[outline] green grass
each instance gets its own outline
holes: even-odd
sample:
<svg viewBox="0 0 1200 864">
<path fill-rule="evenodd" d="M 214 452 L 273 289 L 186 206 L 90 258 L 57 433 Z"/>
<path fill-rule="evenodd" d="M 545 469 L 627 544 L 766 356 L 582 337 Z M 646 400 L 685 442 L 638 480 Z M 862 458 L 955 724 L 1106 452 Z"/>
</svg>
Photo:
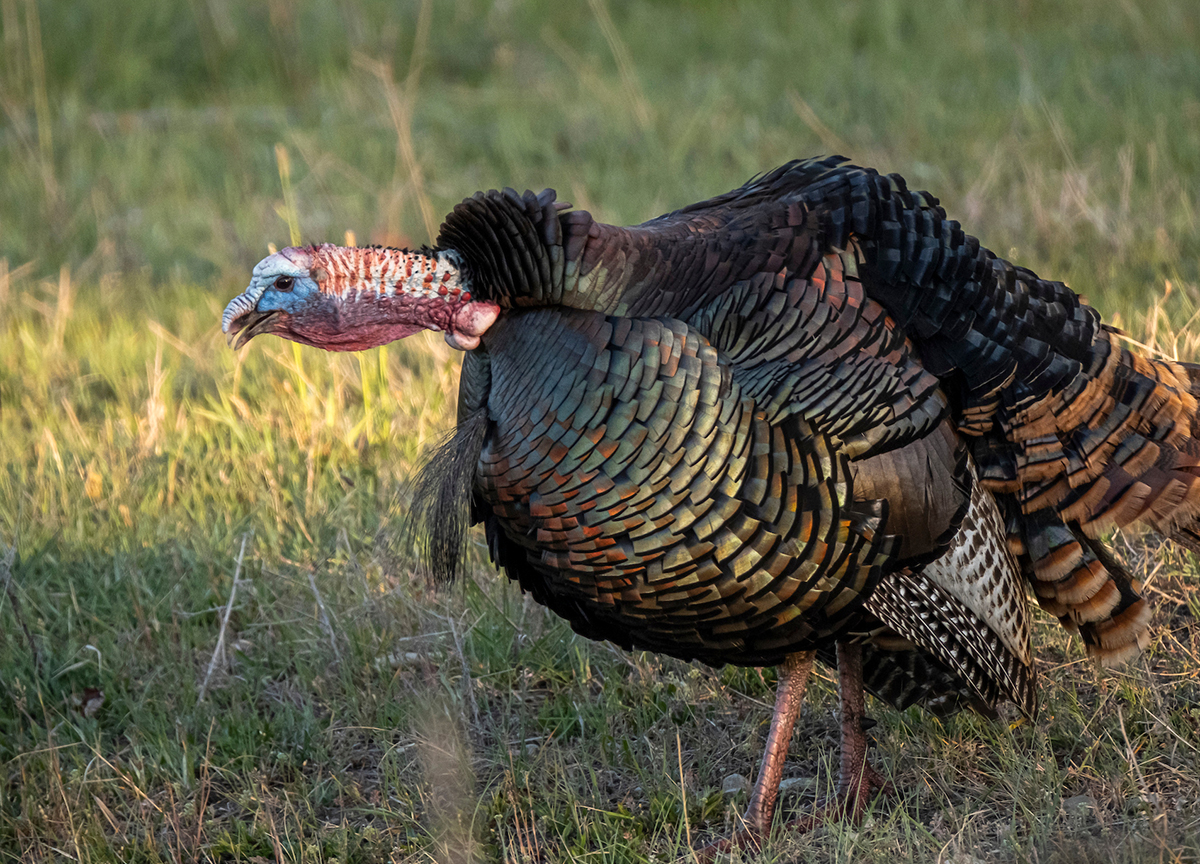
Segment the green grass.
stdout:
<svg viewBox="0 0 1200 864">
<path fill-rule="evenodd" d="M 1198 356 L 1193 311 L 1200 306 L 1200 20 L 1189 1 L 1037 3 L 428 3 L 358 2 L 128 0 L 118 15 L 107 0 L 0 3 L 0 551 L 15 544 L 11 594 L 0 593 L 0 861 L 249 861 L 672 860 L 732 826 L 745 798 L 719 793 L 727 774 L 754 775 L 765 735 L 774 673 L 693 666 L 584 641 L 495 575 L 478 549 L 472 575 L 450 590 L 428 587 L 403 539 L 404 485 L 425 446 L 451 423 L 458 359 L 436 339 L 416 338 L 358 356 L 332 356 L 264 338 L 235 355 L 217 333 L 220 311 L 270 244 L 289 243 L 289 217 L 306 240 L 427 241 L 438 217 L 476 188 L 549 186 L 608 221 L 633 222 L 727 189 L 789 158 L 837 150 L 930 189 L 991 248 L 1083 292 L 1105 313 L 1169 353 Z M 774 841 L 766 857 L 821 861 L 1200 861 L 1200 597 L 1195 559 L 1145 538 L 1117 538 L 1157 603 L 1154 647 L 1123 673 L 1099 675 L 1052 621 L 1038 624 L 1044 707 L 1036 723 L 1014 727 L 963 716 L 947 721 L 875 707 L 877 760 L 899 792 L 876 805 L 867 824 Z M 827 674 L 810 691 L 785 774 L 828 788 L 836 731 L 836 698 Z M 287 152 L 294 206 L 286 207 L 276 143 Z M 783 799 L 789 813 L 812 805 L 796 786 Z M 224 658 L 211 663 L 226 614 Z"/>
</svg>

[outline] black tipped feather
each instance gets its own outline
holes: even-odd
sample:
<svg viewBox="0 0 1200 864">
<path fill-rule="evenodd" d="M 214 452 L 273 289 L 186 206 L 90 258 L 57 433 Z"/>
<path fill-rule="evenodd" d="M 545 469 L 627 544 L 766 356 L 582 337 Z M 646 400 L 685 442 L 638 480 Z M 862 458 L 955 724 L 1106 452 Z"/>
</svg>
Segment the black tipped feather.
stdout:
<svg viewBox="0 0 1200 864">
<path fill-rule="evenodd" d="M 457 575 L 467 531 L 470 526 L 470 503 L 473 478 L 488 426 L 486 411 L 478 410 L 465 417 L 453 431 L 432 448 L 425 463 L 413 481 L 408 533 L 416 539 L 422 561 L 426 562 L 435 582 L 450 582 Z"/>
</svg>

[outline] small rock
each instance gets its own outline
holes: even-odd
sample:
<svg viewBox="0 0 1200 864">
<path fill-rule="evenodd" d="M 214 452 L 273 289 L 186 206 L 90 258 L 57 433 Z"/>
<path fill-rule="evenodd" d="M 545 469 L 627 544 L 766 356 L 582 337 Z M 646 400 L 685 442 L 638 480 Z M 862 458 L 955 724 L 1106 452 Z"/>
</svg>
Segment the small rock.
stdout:
<svg viewBox="0 0 1200 864">
<path fill-rule="evenodd" d="M 422 655 L 415 652 L 391 652 L 385 656 L 376 658 L 373 665 L 378 670 L 389 667 L 395 669 L 405 666 L 414 666 L 419 664 L 422 660 Z"/>
<path fill-rule="evenodd" d="M 1159 808 L 1161 800 L 1157 793 L 1147 793 L 1134 796 L 1127 800 L 1126 805 L 1127 812 L 1154 812 Z"/>
<path fill-rule="evenodd" d="M 1068 815 L 1083 815 L 1095 809 L 1095 804 L 1088 794 L 1082 794 L 1065 799 L 1062 804 L 1064 812 Z"/>
<path fill-rule="evenodd" d="M 742 775 L 734 773 L 725 777 L 722 782 L 722 793 L 731 796 L 742 792 L 749 793 L 751 786 L 750 782 Z"/>
<path fill-rule="evenodd" d="M 97 688 L 89 687 L 84 689 L 82 695 L 74 694 L 71 699 L 72 706 L 85 717 L 93 718 L 105 701 L 105 695 L 103 691 Z"/>
<path fill-rule="evenodd" d="M 985 864 L 984 861 L 961 848 L 957 848 L 949 860 L 952 864 Z"/>
<path fill-rule="evenodd" d="M 789 792 L 794 792 L 800 794 L 807 792 L 813 791 L 816 785 L 816 778 L 806 777 L 795 777 L 783 779 L 779 785 L 779 791 L 781 794 Z"/>
</svg>

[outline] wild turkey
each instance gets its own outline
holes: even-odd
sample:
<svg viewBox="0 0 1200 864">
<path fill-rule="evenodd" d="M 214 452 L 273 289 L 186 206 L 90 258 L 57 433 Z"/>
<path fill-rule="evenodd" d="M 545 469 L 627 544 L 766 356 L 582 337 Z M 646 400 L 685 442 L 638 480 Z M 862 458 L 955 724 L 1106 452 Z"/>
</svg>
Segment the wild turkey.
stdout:
<svg viewBox="0 0 1200 864">
<path fill-rule="evenodd" d="M 608 226 L 544 193 L 486 192 L 464 200 L 446 219 L 435 249 L 288 248 L 259 262 L 248 290 L 228 304 L 222 326 L 236 348 L 264 331 L 330 350 L 360 350 L 431 328 L 464 351 L 456 433 L 422 502 L 432 514 L 431 565 L 443 577 L 453 573 L 466 520 L 484 523 L 492 559 L 526 590 L 588 637 L 710 664 L 779 665 L 779 691 L 764 761 L 746 818 L 751 837 L 769 829 L 786 749 L 814 656 L 838 666 L 842 709 L 841 804 L 855 816 L 881 781 L 867 763 L 862 711 L 864 687 L 898 708 L 919 704 L 944 713 L 969 705 L 986 712 L 1005 699 L 1032 716 L 1037 704 L 1025 586 L 1104 663 L 1116 663 L 1144 648 L 1149 614 L 1138 585 L 1097 538 L 1135 520 L 1196 549 L 1200 493 L 1196 367 L 1137 356 L 1070 289 L 996 257 L 960 228 L 928 194 L 837 157 L 788 163 L 729 193 L 631 228 Z"/>
</svg>

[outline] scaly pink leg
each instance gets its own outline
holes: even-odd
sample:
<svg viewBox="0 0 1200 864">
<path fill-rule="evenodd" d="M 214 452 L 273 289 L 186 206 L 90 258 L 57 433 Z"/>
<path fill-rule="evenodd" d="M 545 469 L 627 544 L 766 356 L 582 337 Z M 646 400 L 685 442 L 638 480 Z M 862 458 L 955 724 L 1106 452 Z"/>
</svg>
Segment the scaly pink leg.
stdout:
<svg viewBox="0 0 1200 864">
<path fill-rule="evenodd" d="M 700 862 L 711 861 L 716 855 L 726 853 L 735 848 L 759 847 L 762 839 L 768 835 L 777 802 L 779 786 L 790 740 L 801 706 L 815 656 L 815 651 L 805 651 L 789 656 L 777 667 L 779 675 L 774 711 L 759 775 L 750 796 L 749 804 L 744 819 L 747 827 L 730 838 L 713 843 L 698 853 Z"/>
<path fill-rule="evenodd" d="M 836 800 L 813 814 L 796 820 L 788 825 L 789 829 L 799 831 L 810 830 L 827 821 L 844 818 L 856 823 L 860 821 L 870 800 L 877 790 L 891 795 L 891 785 L 870 764 L 867 758 L 868 743 L 864 728 L 865 689 L 863 683 L 862 650 L 860 645 L 839 641 L 837 648 L 841 718 L 841 736 L 838 792 Z"/>
</svg>

